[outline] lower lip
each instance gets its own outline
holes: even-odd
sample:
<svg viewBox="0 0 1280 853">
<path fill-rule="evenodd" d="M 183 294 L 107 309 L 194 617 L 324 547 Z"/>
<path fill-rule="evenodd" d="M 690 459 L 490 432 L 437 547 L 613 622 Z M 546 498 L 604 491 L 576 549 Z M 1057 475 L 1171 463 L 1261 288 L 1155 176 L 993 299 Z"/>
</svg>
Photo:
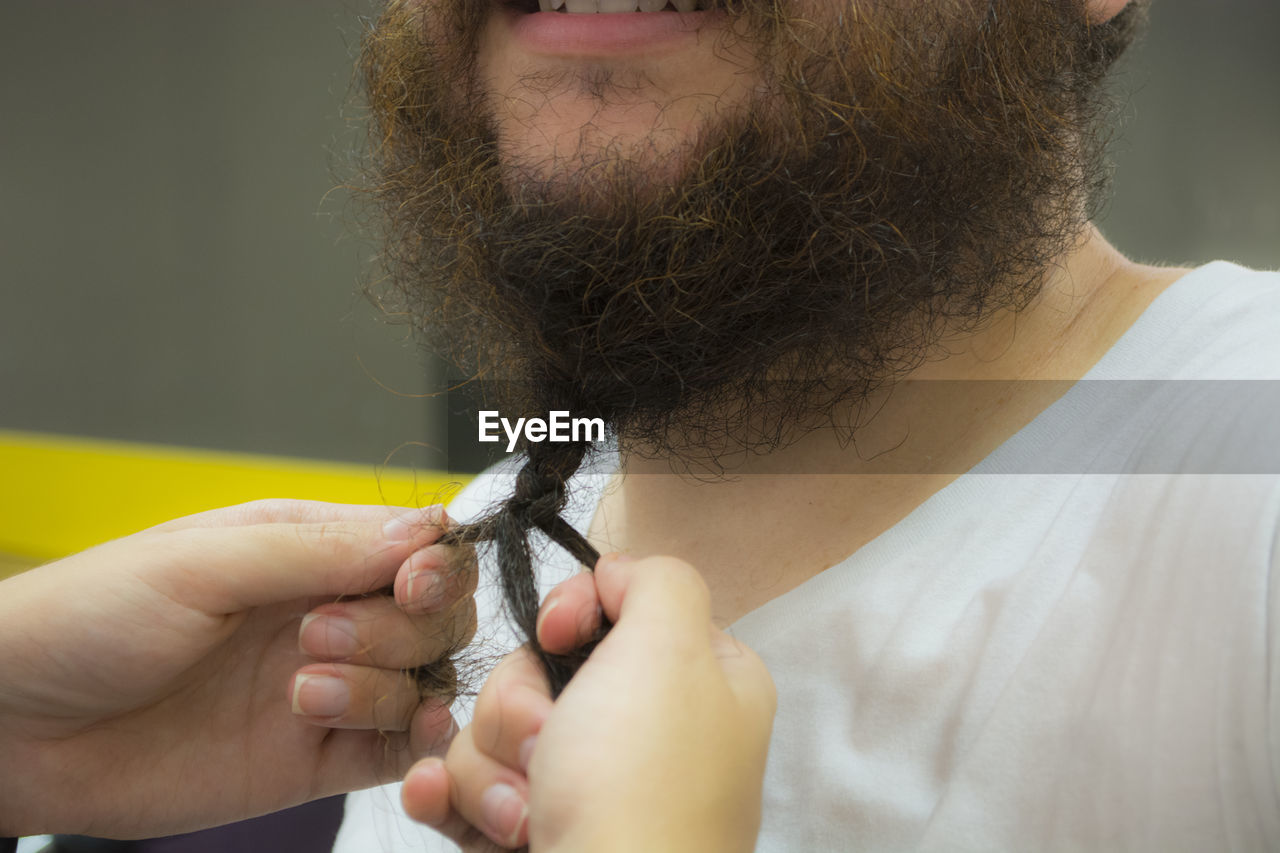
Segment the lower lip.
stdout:
<svg viewBox="0 0 1280 853">
<path fill-rule="evenodd" d="M 558 12 L 525 13 L 509 9 L 511 26 L 516 44 L 526 52 L 548 56 L 605 58 L 622 55 L 648 55 L 697 43 L 700 30 L 720 17 L 719 12 L 710 10 L 685 13 L 668 11 L 652 12 L 577 14 Z"/>
</svg>

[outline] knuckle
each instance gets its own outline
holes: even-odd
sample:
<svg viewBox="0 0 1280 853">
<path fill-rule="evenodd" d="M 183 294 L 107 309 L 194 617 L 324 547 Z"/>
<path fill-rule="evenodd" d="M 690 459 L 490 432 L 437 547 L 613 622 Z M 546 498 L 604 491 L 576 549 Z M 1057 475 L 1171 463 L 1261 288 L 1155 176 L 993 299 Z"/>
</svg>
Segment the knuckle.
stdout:
<svg viewBox="0 0 1280 853">
<path fill-rule="evenodd" d="M 271 498 L 256 500 L 240 504 L 237 508 L 246 523 L 271 523 L 296 516 L 299 512 L 299 505 L 305 502 L 291 499 Z"/>
<path fill-rule="evenodd" d="M 349 525 L 333 522 L 317 522 L 310 524 L 295 525 L 294 528 L 301 544 L 330 554 L 346 554 L 359 544 L 359 536 Z"/>
</svg>

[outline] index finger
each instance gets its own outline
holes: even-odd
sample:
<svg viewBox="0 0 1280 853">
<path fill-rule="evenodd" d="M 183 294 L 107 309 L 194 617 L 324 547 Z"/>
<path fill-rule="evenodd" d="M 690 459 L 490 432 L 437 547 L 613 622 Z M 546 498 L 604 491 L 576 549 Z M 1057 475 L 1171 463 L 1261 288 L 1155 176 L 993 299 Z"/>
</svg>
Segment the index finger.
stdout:
<svg viewBox="0 0 1280 853">
<path fill-rule="evenodd" d="M 234 613 L 248 608 L 305 597 L 367 594 L 391 585 L 403 562 L 418 550 L 437 541 L 445 524 L 443 510 L 437 507 L 421 513 L 415 523 L 387 524 L 382 520 L 359 522 L 266 523 L 239 527 L 202 527 L 174 530 L 152 540 L 153 544 L 164 542 L 164 550 L 152 551 L 158 559 L 150 563 L 149 580 L 175 599 L 210 613 Z M 200 566 L 200 571 L 188 570 L 186 566 Z"/>
<path fill-rule="evenodd" d="M 418 508 L 405 506 L 349 504 L 289 499 L 264 499 L 210 510 L 171 520 L 152 527 L 142 532 L 166 532 L 194 528 L 247 526 L 257 524 L 282 523 L 300 524 L 344 521 L 361 523 L 388 522 L 396 518 L 410 518 L 431 508 Z"/>
</svg>

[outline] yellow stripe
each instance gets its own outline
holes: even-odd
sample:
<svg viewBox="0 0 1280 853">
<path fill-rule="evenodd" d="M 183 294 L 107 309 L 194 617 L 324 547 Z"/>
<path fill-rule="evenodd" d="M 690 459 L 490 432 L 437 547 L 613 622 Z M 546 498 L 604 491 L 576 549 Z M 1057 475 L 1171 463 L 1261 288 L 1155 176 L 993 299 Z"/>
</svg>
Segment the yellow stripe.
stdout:
<svg viewBox="0 0 1280 853">
<path fill-rule="evenodd" d="M 449 499 L 462 486 L 462 479 L 440 472 L 357 465 L 67 437 L 0 430 L 0 550 L 16 561 L 43 562 L 179 516 L 254 499 L 283 497 L 337 502 L 420 506 Z"/>
</svg>

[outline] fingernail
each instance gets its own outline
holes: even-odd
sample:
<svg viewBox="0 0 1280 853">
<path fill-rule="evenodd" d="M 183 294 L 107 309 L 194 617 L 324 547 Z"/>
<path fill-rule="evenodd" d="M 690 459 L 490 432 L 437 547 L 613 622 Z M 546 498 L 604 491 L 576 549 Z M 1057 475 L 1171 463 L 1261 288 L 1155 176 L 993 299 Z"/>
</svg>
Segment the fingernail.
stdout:
<svg viewBox="0 0 1280 853">
<path fill-rule="evenodd" d="M 294 714 L 327 718 L 340 716 L 347 711 L 350 700 L 349 690 L 344 681 L 336 677 L 308 674 L 298 674 L 295 679 L 292 708 Z"/>
<path fill-rule="evenodd" d="M 352 657 L 360 650 L 356 627 L 353 621 L 344 617 L 330 616 L 318 614 L 309 614 L 302 619 L 299 635 L 299 646 L 301 651 L 314 657 L 345 659 Z"/>
<path fill-rule="evenodd" d="M 527 807 L 523 799 L 513 787 L 500 783 L 491 786 L 483 793 L 481 803 L 482 817 L 494 839 L 511 847 L 516 846 L 528 813 Z"/>
<path fill-rule="evenodd" d="M 518 758 L 520 766 L 525 775 L 528 776 L 528 766 L 535 746 L 537 741 L 537 735 L 531 735 L 523 741 L 520 747 Z"/>
<path fill-rule="evenodd" d="M 425 570 L 411 573 L 406 578 L 405 596 L 407 602 L 414 602 L 424 610 L 429 610 L 441 604 L 447 592 L 447 584 L 445 579 L 437 570 Z"/>
<path fill-rule="evenodd" d="M 547 616 L 559 603 L 559 596 L 549 599 L 544 603 L 538 614 L 535 625 L 535 638 L 540 637 L 542 624 Z"/>
</svg>

